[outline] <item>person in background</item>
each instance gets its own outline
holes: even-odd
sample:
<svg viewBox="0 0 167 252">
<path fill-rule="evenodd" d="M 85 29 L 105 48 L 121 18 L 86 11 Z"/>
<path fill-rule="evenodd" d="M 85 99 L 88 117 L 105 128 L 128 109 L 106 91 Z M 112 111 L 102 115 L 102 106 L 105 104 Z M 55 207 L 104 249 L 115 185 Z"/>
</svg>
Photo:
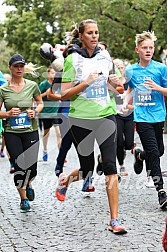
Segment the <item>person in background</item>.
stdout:
<svg viewBox="0 0 167 252">
<path fill-rule="evenodd" d="M 25 61 L 24 57 L 20 54 L 14 54 L 9 61 L 9 67 L 11 74 L 11 80 L 0 87 L 0 109 L 4 103 L 5 111 L 0 110 L 0 118 L 6 119 L 4 127 L 4 136 L 7 150 L 9 154 L 15 170 L 14 175 L 14 183 L 18 191 L 21 200 L 20 205 L 20 212 L 27 212 L 31 211 L 31 207 L 29 201 L 33 201 L 35 197 L 34 189 L 32 187 L 32 182 L 35 178 L 37 174 L 37 162 L 39 147 L 39 138 L 38 131 L 37 122 L 35 118 L 40 111 L 41 111 L 43 107 L 43 103 L 39 88 L 37 83 L 33 81 L 28 80 L 23 77 L 24 73 Z M 34 101 L 37 103 L 34 109 Z"/>
<path fill-rule="evenodd" d="M 116 108 L 115 99 L 110 99 L 108 91 L 109 88 L 116 89 L 118 85 L 123 89 L 118 77 L 114 75 L 109 75 L 110 70 L 114 67 L 110 57 L 103 55 L 103 51 L 98 47 L 99 32 L 97 22 L 91 19 L 88 19 L 81 22 L 78 29 L 76 27 L 73 33 L 78 42 L 71 47 L 71 54 L 69 54 L 65 60 L 62 78 L 61 90 L 62 100 L 66 100 L 70 99 L 70 103 L 69 120 L 72 138 L 75 147 L 80 161 L 80 169 L 76 169 L 67 175 L 62 173 L 59 177 L 55 192 L 57 199 L 61 201 L 65 200 L 67 190 L 72 182 L 82 179 L 84 180 L 84 189 L 93 192 L 95 189 L 92 183 L 92 176 L 94 169 L 94 146 L 95 138 L 99 146 L 103 161 L 104 173 L 106 177 L 106 188 L 110 210 L 110 222 L 108 228 L 111 231 L 115 234 L 124 234 L 128 231 L 122 226 L 121 221 L 118 217 L 118 181 L 116 165 L 116 119 L 115 121 Z"/>
<path fill-rule="evenodd" d="M 128 104 L 129 98 L 133 95 L 134 115 L 134 121 L 136 124 L 136 130 L 139 135 L 143 149 L 135 147 L 134 152 L 134 156 L 135 160 L 134 165 L 134 170 L 136 174 L 140 174 L 143 169 L 143 162 L 145 159 L 147 175 L 152 177 L 158 196 L 159 204 L 161 209 L 165 209 L 167 206 L 167 196 L 163 186 L 164 183 L 161 170 L 160 159 L 164 152 L 163 131 L 166 114 L 166 110 L 164 96 L 167 96 L 167 66 L 152 59 L 155 49 L 154 43 L 157 39 L 154 32 L 145 31 L 140 34 L 136 34 L 136 49 L 135 47 L 136 52 L 139 56 L 139 62 L 131 65 L 126 68 L 126 76 L 128 84 L 128 88 L 122 109 L 126 109 Z"/>
<path fill-rule="evenodd" d="M 119 94 L 115 95 L 116 102 L 117 106 L 117 113 L 116 117 L 117 123 L 117 157 L 120 168 L 119 167 L 120 175 L 123 176 L 128 176 L 128 172 L 124 164 L 124 160 L 126 156 L 126 150 L 131 150 L 134 146 L 134 132 L 133 111 L 133 106 L 129 104 L 128 109 L 125 114 L 122 112 L 122 108 L 123 100 L 125 96 L 128 85 L 125 78 L 125 66 L 123 60 L 119 59 L 114 59 L 113 61 L 115 65 L 119 70 L 121 74 L 121 82 L 122 82 L 124 86 L 124 90 L 125 90 L 123 94 Z"/>
<path fill-rule="evenodd" d="M 55 173 L 59 178 L 59 175 L 63 172 L 63 168 L 64 164 L 66 161 L 66 157 L 68 152 L 72 145 L 72 140 L 71 136 L 69 123 L 68 118 L 69 109 L 70 103 L 69 101 L 60 101 L 58 113 L 58 119 L 60 123 L 59 125 L 62 139 L 57 158 L 57 162 L 55 168 Z M 59 72 L 60 76 L 55 77 L 55 79 L 51 89 L 48 90 L 48 92 L 47 96 L 49 100 L 56 100 L 56 101 L 61 99 L 61 95 L 55 92 L 57 88 L 56 89 L 57 84 L 60 84 L 61 78 L 61 72 L 60 74 Z"/>
<path fill-rule="evenodd" d="M 2 137 L 1 149 L 0 156 L 0 157 L 4 158 L 2 157 L 6 157 L 5 156 L 3 152 L 3 146 L 4 148 L 3 144 L 4 146 L 3 139 L 3 128 L 2 119 L 0 119 L 0 137 Z M 5 77 L 0 70 L 0 86 L 6 83 L 6 81 Z"/>
<path fill-rule="evenodd" d="M 2 122 L 3 130 L 2 134 L 2 138 L 1 153 L 1 157 L 5 157 L 4 151 L 5 145 L 5 141 L 3 131 L 4 133 L 4 129 L 5 119 L 3 119 Z M 10 171 L 9 169 L 10 174 L 13 174 L 14 172 L 14 166 L 12 162 L 11 161 L 8 151 L 7 150 L 7 154 L 10 164 Z M 4 74 L 5 79 L 9 82 L 11 81 L 11 75 L 7 73 Z M 2 109 L 3 111 L 4 109 L 4 105 Z"/>
<path fill-rule="evenodd" d="M 0 70 L 0 86 L 6 83 L 6 80 L 4 76 Z"/>
<path fill-rule="evenodd" d="M 98 41 L 98 45 L 101 49 L 102 50 L 107 50 L 107 46 L 106 42 L 102 41 L 100 41 L 99 43 Z"/>
<path fill-rule="evenodd" d="M 47 148 L 49 133 L 52 126 L 54 126 L 56 134 L 57 140 L 57 145 L 59 150 L 61 143 L 61 136 L 57 118 L 56 118 L 59 106 L 59 102 L 57 101 L 51 102 L 53 101 L 48 100 L 47 95 L 47 90 L 51 87 L 56 73 L 54 69 L 51 67 L 50 66 L 47 70 L 47 72 L 48 78 L 40 83 L 39 86 L 44 103 L 44 107 L 39 116 L 40 116 L 43 126 L 44 130 L 43 137 L 43 161 L 47 161 L 48 159 L 48 155 Z"/>
</svg>

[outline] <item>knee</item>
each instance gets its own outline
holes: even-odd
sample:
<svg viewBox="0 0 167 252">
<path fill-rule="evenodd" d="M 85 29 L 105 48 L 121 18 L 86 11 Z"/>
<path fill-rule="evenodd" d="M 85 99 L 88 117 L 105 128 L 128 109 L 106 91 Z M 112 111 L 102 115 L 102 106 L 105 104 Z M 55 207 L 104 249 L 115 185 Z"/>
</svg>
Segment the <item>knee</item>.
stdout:
<svg viewBox="0 0 167 252">
<path fill-rule="evenodd" d="M 110 175 L 117 174 L 117 172 L 116 163 L 114 162 L 109 162 L 107 163 L 103 163 L 104 176 L 105 175 Z"/>
</svg>

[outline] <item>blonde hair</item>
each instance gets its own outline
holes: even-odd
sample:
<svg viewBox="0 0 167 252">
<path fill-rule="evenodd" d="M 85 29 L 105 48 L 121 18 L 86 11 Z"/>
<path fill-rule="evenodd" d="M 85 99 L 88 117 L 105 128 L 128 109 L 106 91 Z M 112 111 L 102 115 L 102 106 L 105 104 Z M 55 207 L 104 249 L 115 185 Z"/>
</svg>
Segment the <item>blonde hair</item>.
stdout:
<svg viewBox="0 0 167 252">
<path fill-rule="evenodd" d="M 135 41 L 136 47 L 138 47 L 143 41 L 148 40 L 149 40 L 149 39 L 153 41 L 153 42 L 157 40 L 156 35 L 155 37 L 154 31 L 149 32 L 151 31 L 142 31 L 144 32 L 140 34 L 136 34 Z"/>
<path fill-rule="evenodd" d="M 25 64 L 24 71 L 25 73 L 29 73 L 33 75 L 34 76 L 38 76 L 38 73 L 35 71 L 41 68 L 42 67 L 44 66 L 36 67 L 36 64 L 34 64 L 30 62 L 31 63 Z"/>
</svg>

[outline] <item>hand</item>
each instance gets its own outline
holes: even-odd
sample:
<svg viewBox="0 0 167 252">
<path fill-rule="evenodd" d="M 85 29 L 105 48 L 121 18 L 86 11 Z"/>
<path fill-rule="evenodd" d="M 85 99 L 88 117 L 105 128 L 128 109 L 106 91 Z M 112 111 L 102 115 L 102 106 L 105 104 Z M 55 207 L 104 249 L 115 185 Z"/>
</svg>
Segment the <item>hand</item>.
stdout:
<svg viewBox="0 0 167 252">
<path fill-rule="evenodd" d="M 19 108 L 17 108 L 13 107 L 10 111 L 10 116 L 13 117 L 17 117 L 20 113 L 21 112 Z"/>
<path fill-rule="evenodd" d="M 144 81 L 144 86 L 149 90 L 153 90 L 160 91 L 161 90 L 161 86 L 157 85 L 154 81 L 150 79 L 146 79 L 145 83 Z"/>
<path fill-rule="evenodd" d="M 109 84 L 113 86 L 114 87 L 116 87 L 119 83 L 120 82 L 119 77 L 115 74 L 110 74 L 108 80 Z"/>
<path fill-rule="evenodd" d="M 31 119 L 35 118 L 35 111 L 31 109 L 27 109 L 26 111 L 29 119 Z"/>
<path fill-rule="evenodd" d="M 96 72 L 98 71 L 94 71 L 90 73 L 86 81 L 84 81 L 88 84 L 86 85 L 91 85 L 92 83 L 100 78 L 98 73 Z"/>
<path fill-rule="evenodd" d="M 122 106 L 122 112 L 125 114 L 127 114 L 129 110 L 128 107 L 128 103 L 126 102 L 124 102 Z"/>
</svg>

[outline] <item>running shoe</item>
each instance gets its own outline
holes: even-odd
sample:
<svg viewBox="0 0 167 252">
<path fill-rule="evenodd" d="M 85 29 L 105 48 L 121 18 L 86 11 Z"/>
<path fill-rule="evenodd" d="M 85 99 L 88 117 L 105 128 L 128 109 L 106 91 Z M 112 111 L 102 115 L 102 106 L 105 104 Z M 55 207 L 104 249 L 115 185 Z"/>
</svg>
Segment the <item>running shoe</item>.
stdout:
<svg viewBox="0 0 167 252">
<path fill-rule="evenodd" d="M 165 209 L 167 205 L 167 196 L 165 191 L 163 190 L 162 190 L 158 192 L 158 195 L 160 207 L 161 209 Z"/>
<path fill-rule="evenodd" d="M 63 171 L 63 167 L 57 164 L 56 163 L 55 172 L 56 176 L 59 177 L 59 176 Z"/>
<path fill-rule="evenodd" d="M 145 186 L 148 188 L 154 188 L 154 186 L 155 188 L 154 183 L 151 177 L 149 177 L 151 176 L 147 177 L 147 182 L 146 180 Z"/>
<path fill-rule="evenodd" d="M 23 213 L 27 212 L 30 212 L 31 210 L 30 204 L 28 199 L 22 199 L 20 205 L 20 212 L 25 212 Z"/>
<path fill-rule="evenodd" d="M 143 168 L 143 160 L 140 160 L 138 156 L 140 155 L 138 154 L 142 153 L 142 150 L 139 148 L 135 148 L 134 151 L 134 156 L 135 160 L 134 165 L 134 170 L 136 174 L 140 174 L 142 172 Z"/>
<path fill-rule="evenodd" d="M 92 184 L 94 178 L 88 178 L 85 180 L 84 181 L 82 189 L 83 192 L 94 192 L 95 190 L 95 188 Z"/>
<path fill-rule="evenodd" d="M 12 174 L 16 171 L 15 170 L 14 166 L 11 162 L 10 167 L 10 171 L 9 169 L 10 174 Z"/>
<path fill-rule="evenodd" d="M 123 166 L 121 167 L 120 168 L 120 176 L 128 176 L 128 172 L 127 172 L 125 167 Z"/>
<path fill-rule="evenodd" d="M 66 196 L 67 188 L 67 186 L 62 184 L 63 180 L 64 182 L 66 177 L 65 173 L 61 173 L 59 176 L 55 191 L 55 195 L 59 201 L 64 201 Z"/>
<path fill-rule="evenodd" d="M 97 174 L 100 176 L 103 174 L 103 166 L 101 158 L 101 157 L 100 153 L 97 158 L 97 162 L 98 162 L 96 169 Z"/>
<path fill-rule="evenodd" d="M 43 161 L 47 161 L 48 159 L 48 155 L 46 151 L 43 151 Z"/>
<path fill-rule="evenodd" d="M 108 225 L 108 230 L 114 233 L 115 234 L 119 235 L 126 234 L 127 232 L 126 228 L 122 226 L 121 221 L 120 219 L 112 219 L 110 222 L 109 227 Z"/>
<path fill-rule="evenodd" d="M 33 186 L 27 185 L 26 190 L 26 195 L 29 201 L 33 201 L 35 198 L 35 193 L 33 188 L 31 187 Z"/>
</svg>

